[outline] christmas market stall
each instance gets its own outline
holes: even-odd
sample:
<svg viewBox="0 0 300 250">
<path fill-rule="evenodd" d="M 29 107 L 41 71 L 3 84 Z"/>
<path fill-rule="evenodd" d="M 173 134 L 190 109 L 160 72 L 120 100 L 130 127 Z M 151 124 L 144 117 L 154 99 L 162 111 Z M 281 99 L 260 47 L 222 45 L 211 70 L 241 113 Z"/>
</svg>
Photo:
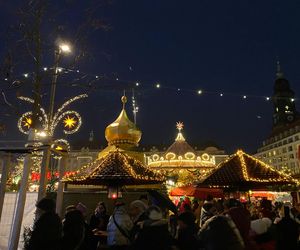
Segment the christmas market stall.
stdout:
<svg viewBox="0 0 300 250">
<path fill-rule="evenodd" d="M 218 165 L 207 178 L 197 184 L 198 187 L 221 188 L 226 192 L 245 192 L 254 190 L 267 191 L 276 191 L 287 190 L 292 191 L 298 184 L 298 182 L 290 176 L 273 168 L 261 161 L 247 154 L 241 150 L 239 150 L 226 160 Z"/>
</svg>

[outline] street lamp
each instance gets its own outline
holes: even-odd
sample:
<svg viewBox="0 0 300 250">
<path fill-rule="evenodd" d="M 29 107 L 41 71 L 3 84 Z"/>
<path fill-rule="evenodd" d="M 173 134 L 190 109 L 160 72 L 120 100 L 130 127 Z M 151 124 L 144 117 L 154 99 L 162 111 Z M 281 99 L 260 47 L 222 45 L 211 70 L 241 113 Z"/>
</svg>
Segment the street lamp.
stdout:
<svg viewBox="0 0 300 250">
<path fill-rule="evenodd" d="M 57 80 L 58 75 L 59 71 L 58 72 L 59 67 L 58 67 L 61 57 L 62 54 L 67 54 L 71 52 L 71 48 L 69 44 L 67 43 L 62 43 L 60 44 L 59 44 L 55 51 L 55 61 L 53 70 L 53 74 L 51 84 L 50 100 L 49 107 L 48 121 L 49 121 L 47 130 L 48 132 L 51 130 L 50 125 L 51 123 L 52 125 L 55 96 Z M 48 137 L 48 143 L 46 143 L 47 147 L 44 152 L 43 157 L 41 168 L 40 182 L 38 194 L 38 201 L 45 196 L 46 190 L 46 185 L 48 168 L 50 161 L 50 146 L 52 143 L 52 138 Z"/>
</svg>

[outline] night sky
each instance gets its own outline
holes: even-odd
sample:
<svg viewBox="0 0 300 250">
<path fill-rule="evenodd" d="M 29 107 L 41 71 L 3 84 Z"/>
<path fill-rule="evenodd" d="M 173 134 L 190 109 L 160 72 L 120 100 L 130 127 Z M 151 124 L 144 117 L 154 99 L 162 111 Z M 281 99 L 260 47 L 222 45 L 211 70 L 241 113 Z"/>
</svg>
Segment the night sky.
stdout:
<svg viewBox="0 0 300 250">
<path fill-rule="evenodd" d="M 141 145 L 171 145 L 176 135 L 175 123 L 182 120 L 185 125 L 183 132 L 188 142 L 192 145 L 208 144 L 213 142 L 230 154 L 239 147 L 253 154 L 271 132 L 273 106 L 264 97 L 272 95 L 275 76 L 277 58 L 279 58 L 284 73 L 297 97 L 300 92 L 300 76 L 299 72 L 300 54 L 300 1 L 259 0 L 237 1 L 192 0 L 188 1 L 160 0 L 116 0 L 109 4 L 99 5 L 100 1 L 61 1 L 51 1 L 51 14 L 55 13 L 55 21 L 49 23 L 46 17 L 42 27 L 46 44 L 55 44 L 55 34 L 50 32 L 53 24 L 63 28 L 59 32 L 59 36 L 70 41 L 78 39 L 78 29 L 88 16 L 95 20 L 93 29 L 87 30 L 84 44 L 75 43 L 72 54 L 61 62 L 61 67 L 66 67 L 81 51 L 85 51 L 84 57 L 73 67 L 80 70 L 80 74 L 72 73 L 59 77 L 56 103 L 61 104 L 63 100 L 81 93 L 89 92 L 89 98 L 72 106 L 82 114 L 83 126 L 78 133 L 67 137 L 73 143 L 88 138 L 89 132 L 93 130 L 99 145 L 106 145 L 104 134 L 105 127 L 115 119 L 121 110 L 120 98 L 125 88 L 128 97 L 127 112 L 132 118 L 131 94 L 134 82 L 138 81 L 141 85 L 135 89 L 136 98 L 139 108 L 137 123 L 143 133 Z M 7 51 L 17 44 L 17 38 L 7 36 L 9 27 L 18 23 L 17 9 L 25 2 L 14 0 L 0 3 L 0 61 L 4 60 Z M 18 116 L 1 100 L 2 108 L 0 121 L 6 125 L 6 134 L 0 136 L 0 140 L 25 140 L 26 136 L 21 135 L 16 128 Z M 16 101 L 16 91 L 30 96 L 31 83 L 24 81 L 18 89 L 9 89 L 9 83 L 1 83 L 9 102 L 17 106 L 20 113 L 31 109 Z M 12 59 L 16 63 L 11 77 L 16 80 L 22 74 L 33 69 L 28 58 L 23 61 L 16 53 Z M 45 78 L 42 92 L 46 107 L 49 97 L 49 79 Z M 48 50 L 42 58 L 46 66 L 53 64 L 53 54 Z M 97 75 L 102 76 L 101 80 L 90 83 L 90 79 Z M 66 84 L 82 76 L 85 76 L 74 84 Z M 155 88 L 156 83 L 161 85 L 160 89 Z M 203 91 L 202 95 L 197 94 L 198 89 Z M 299 110 L 299 102 L 296 98 L 296 104 Z M 56 137 L 63 137 L 58 131 Z M 243 99 L 242 95 L 247 95 L 247 99 Z M 218 95 L 224 93 L 223 98 Z"/>
</svg>

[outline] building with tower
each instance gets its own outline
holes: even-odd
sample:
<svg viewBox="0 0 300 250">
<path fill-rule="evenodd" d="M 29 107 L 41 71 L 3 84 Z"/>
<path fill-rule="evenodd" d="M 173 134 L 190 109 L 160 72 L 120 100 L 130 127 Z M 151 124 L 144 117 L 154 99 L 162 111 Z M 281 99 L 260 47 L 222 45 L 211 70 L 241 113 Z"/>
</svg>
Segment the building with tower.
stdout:
<svg viewBox="0 0 300 250">
<path fill-rule="evenodd" d="M 258 148 L 257 153 L 255 156 L 268 164 L 273 166 L 277 169 L 293 175 L 299 174 L 300 172 L 299 162 L 300 128 L 300 116 L 296 108 L 295 101 L 295 93 L 290 87 L 289 81 L 285 78 L 280 66 L 280 62 L 277 62 L 277 68 L 276 77 L 274 85 L 274 92 L 272 97 L 273 107 L 273 126 L 269 137 L 263 141 L 262 147 Z"/>
</svg>

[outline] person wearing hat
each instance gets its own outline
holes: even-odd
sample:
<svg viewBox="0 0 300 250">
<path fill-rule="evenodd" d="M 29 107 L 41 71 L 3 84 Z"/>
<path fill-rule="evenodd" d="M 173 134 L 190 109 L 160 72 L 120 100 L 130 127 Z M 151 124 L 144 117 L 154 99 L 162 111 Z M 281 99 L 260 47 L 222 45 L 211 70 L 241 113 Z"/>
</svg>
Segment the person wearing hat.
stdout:
<svg viewBox="0 0 300 250">
<path fill-rule="evenodd" d="M 26 250 L 41 250 L 39 249 L 48 250 L 55 250 L 60 249 L 60 243 L 62 235 L 62 226 L 60 217 L 55 213 L 55 203 L 52 199 L 46 198 L 42 198 L 36 205 L 36 215 L 35 220 L 32 231 L 29 237 L 30 237 L 28 242 L 25 241 L 24 248 Z"/>
</svg>

